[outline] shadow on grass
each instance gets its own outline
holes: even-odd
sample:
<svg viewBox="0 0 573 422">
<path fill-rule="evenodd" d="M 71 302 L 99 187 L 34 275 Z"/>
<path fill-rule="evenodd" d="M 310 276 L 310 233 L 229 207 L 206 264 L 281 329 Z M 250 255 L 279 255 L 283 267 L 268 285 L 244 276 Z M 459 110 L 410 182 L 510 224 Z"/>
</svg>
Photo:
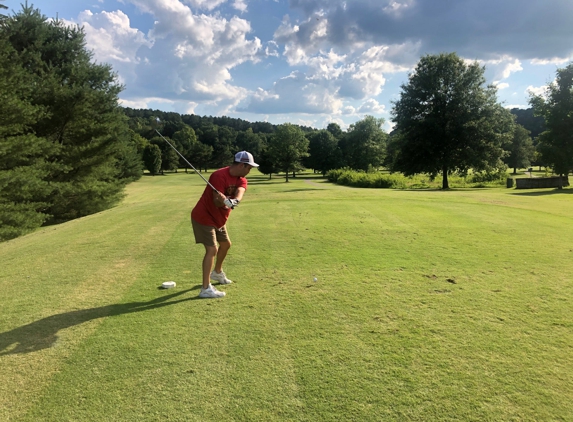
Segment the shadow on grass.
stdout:
<svg viewBox="0 0 573 422">
<path fill-rule="evenodd" d="M 198 296 L 175 300 L 170 300 L 196 289 L 196 287 L 167 295 L 145 302 L 138 302 L 108 305 L 94 308 L 67 312 L 50 316 L 31 323 L 0 334 L 0 355 L 21 354 L 33 352 L 52 347 L 57 340 L 59 331 L 89 321 L 101 318 L 151 310 L 187 301 L 199 299 Z"/>
<path fill-rule="evenodd" d="M 520 190 L 511 193 L 512 195 L 525 196 L 539 196 L 556 195 L 569 194 L 573 194 L 573 189 L 569 189 L 565 188 L 560 190 L 558 189 L 552 189 L 545 191 L 524 192 Z"/>
<path fill-rule="evenodd" d="M 288 193 L 296 192 L 315 191 L 322 191 L 326 189 L 320 188 L 298 188 L 300 189 L 295 189 L 285 190 L 277 193 Z"/>
</svg>

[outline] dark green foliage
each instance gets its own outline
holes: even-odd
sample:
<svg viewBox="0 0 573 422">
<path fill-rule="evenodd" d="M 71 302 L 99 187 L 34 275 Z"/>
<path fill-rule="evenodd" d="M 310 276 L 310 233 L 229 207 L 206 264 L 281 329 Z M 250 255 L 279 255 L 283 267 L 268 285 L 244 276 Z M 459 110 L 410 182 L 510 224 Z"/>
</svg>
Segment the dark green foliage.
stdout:
<svg viewBox="0 0 573 422">
<path fill-rule="evenodd" d="M 386 151 L 386 142 L 388 136 L 382 128 L 385 119 L 377 119 L 372 116 L 368 116 L 352 125 L 339 143 L 345 165 L 353 169 L 367 171 L 372 168 L 377 169 L 383 162 Z"/>
<path fill-rule="evenodd" d="M 542 96 L 533 96 L 530 101 L 536 115 L 544 117 L 546 130 L 538 136 L 538 149 L 543 158 L 543 162 L 553 167 L 555 174 L 566 175 L 573 169 L 573 63 L 564 68 L 557 70 L 556 80 L 548 85 L 546 94 Z"/>
<path fill-rule="evenodd" d="M 49 21 L 38 10 L 26 5 L 21 11 L 5 19 L 0 27 L 0 47 L 3 65 L 0 83 L 8 88 L 2 90 L 12 102 L 4 102 L 7 110 L 2 113 L 0 140 L 6 153 L 2 155 L 2 170 L 10 170 L 10 182 L 2 184 L 1 201 L 12 203 L 2 209 L 13 209 L 10 222 L 3 218 L 2 226 L 19 225 L 22 233 L 39 226 L 45 221 L 58 222 L 90 214 L 107 208 L 120 200 L 125 184 L 141 176 L 141 167 L 136 144 L 132 140 L 125 117 L 118 103 L 118 95 L 122 88 L 118 83 L 110 67 L 93 63 L 91 54 L 85 47 L 85 36 L 81 28 L 65 26 L 61 21 Z M 15 195 L 16 186 L 23 194 Z M 13 228 L 12 235 L 19 231 Z"/>
<path fill-rule="evenodd" d="M 403 189 L 407 187 L 404 177 L 400 175 L 392 175 L 377 173 L 367 173 L 359 171 L 355 171 L 351 169 L 346 168 L 344 169 L 331 170 L 327 173 L 327 177 L 330 182 L 346 186 L 349 186 L 365 188 L 380 188 Z"/>
<path fill-rule="evenodd" d="M 479 172 L 474 173 L 468 177 L 468 182 L 473 184 L 478 183 L 486 183 L 506 181 L 507 177 L 506 167 L 502 165 L 497 168 L 493 168 L 489 169 Z"/>
<path fill-rule="evenodd" d="M 289 182 L 289 172 L 296 172 L 303 169 L 302 161 L 308 154 L 309 142 L 304 133 L 298 126 L 286 123 L 279 126 L 271 138 L 268 152 L 271 160 L 276 168 L 286 173 L 286 182 Z"/>
<path fill-rule="evenodd" d="M 161 158 L 162 154 L 161 150 L 158 145 L 154 144 L 149 144 L 144 148 L 143 155 L 143 160 L 145 168 L 149 171 L 151 175 L 156 175 L 161 171 L 162 163 Z"/>
<path fill-rule="evenodd" d="M 533 108 L 526 109 L 522 109 L 512 108 L 511 113 L 516 116 L 516 123 L 522 126 L 530 132 L 530 136 L 534 141 L 534 146 L 536 143 L 536 139 L 538 135 L 545 131 L 545 119 L 541 116 L 536 116 L 534 112 Z"/>
<path fill-rule="evenodd" d="M 509 152 L 509 155 L 504 158 L 503 160 L 509 167 L 514 169 L 514 174 L 516 174 L 518 168 L 526 168 L 530 166 L 534 157 L 535 149 L 531 138 L 529 135 L 530 132 L 522 126 L 517 123 L 514 128 L 513 135 L 508 143 L 504 144 L 504 149 Z"/>
<path fill-rule="evenodd" d="M 269 175 L 269 179 L 271 179 L 273 173 L 278 173 L 279 169 L 273 161 L 271 156 L 267 148 L 264 148 L 256 159 L 256 161 L 259 165 L 258 170 L 261 174 Z"/>
<path fill-rule="evenodd" d="M 307 134 L 307 138 L 309 139 L 309 156 L 305 161 L 305 165 L 308 167 L 321 172 L 324 176 L 326 172 L 332 169 L 338 168 L 342 166 L 342 153 L 338 145 L 338 141 L 329 130 L 320 130 Z"/>
<path fill-rule="evenodd" d="M 169 171 L 173 171 L 178 169 L 179 161 L 179 156 L 167 142 L 160 136 L 156 136 L 150 140 L 150 144 L 155 145 L 158 147 L 161 153 L 161 158 L 160 171 L 162 172 L 166 170 Z M 165 137 L 171 144 L 175 143 L 173 141 L 166 137 Z M 145 167 L 149 170 L 147 166 Z M 144 162 L 145 165 L 145 159 Z"/>
<path fill-rule="evenodd" d="M 340 127 L 337 123 L 329 123 L 327 126 L 326 130 L 329 132 L 338 140 L 342 137 L 343 133 L 342 129 Z"/>
<path fill-rule="evenodd" d="M 397 152 L 391 168 L 407 175 L 427 173 L 434 177 L 442 173 L 442 189 L 449 188 L 448 175 L 456 171 L 464 175 L 471 169 L 483 171 L 493 168 L 497 168 L 504 153 L 502 145 L 512 134 L 513 119 L 508 111 L 498 104 L 495 86 L 485 86 L 484 69 L 478 63 L 468 64 L 454 53 L 449 54 L 429 55 L 422 57 L 416 68 L 409 78 L 408 84 L 403 85 L 400 99 L 395 103 L 392 112 L 397 131 L 400 135 L 395 141 L 393 148 Z"/>
<path fill-rule="evenodd" d="M 254 157 L 256 162 L 262 151 L 266 146 L 267 143 L 265 134 L 257 133 L 259 134 L 253 132 L 252 128 L 248 128 L 246 131 L 238 133 L 236 140 L 236 145 L 237 151 L 245 150 L 250 152 Z"/>
<path fill-rule="evenodd" d="M 46 179 L 53 165 L 43 158 L 54 151 L 54 146 L 44 138 L 37 137 L 30 128 L 45 115 L 44 107 L 30 104 L 30 99 L 33 93 L 33 78 L 19 66 L 17 53 L 7 41 L 0 38 L 0 195 L 0 240 L 11 239 L 39 227 L 50 216 L 44 212 L 46 201 L 52 189 Z"/>
</svg>

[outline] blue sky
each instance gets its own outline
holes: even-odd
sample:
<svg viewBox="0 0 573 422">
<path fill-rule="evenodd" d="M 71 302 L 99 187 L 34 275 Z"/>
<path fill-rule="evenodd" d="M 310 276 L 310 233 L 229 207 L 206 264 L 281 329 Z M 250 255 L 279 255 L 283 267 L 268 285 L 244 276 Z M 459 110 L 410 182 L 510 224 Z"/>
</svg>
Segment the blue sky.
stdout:
<svg viewBox="0 0 573 422">
<path fill-rule="evenodd" d="M 88 46 L 97 61 L 111 64 L 125 87 L 120 97 L 125 106 L 207 115 L 236 117 L 251 121 L 288 122 L 322 128 L 335 121 L 344 128 L 368 115 L 385 118 L 387 131 L 391 128 L 392 101 L 399 98 L 400 88 L 422 55 L 454 51 L 467 60 L 477 60 L 485 66 L 488 82 L 498 85 L 498 100 L 507 107 L 528 108 L 529 91 L 537 93 L 555 77 L 556 70 L 573 60 L 573 0 L 187 0 L 28 0 L 46 16 L 84 26 Z M 20 10 L 22 1 L 4 0 L 10 10 Z"/>
</svg>

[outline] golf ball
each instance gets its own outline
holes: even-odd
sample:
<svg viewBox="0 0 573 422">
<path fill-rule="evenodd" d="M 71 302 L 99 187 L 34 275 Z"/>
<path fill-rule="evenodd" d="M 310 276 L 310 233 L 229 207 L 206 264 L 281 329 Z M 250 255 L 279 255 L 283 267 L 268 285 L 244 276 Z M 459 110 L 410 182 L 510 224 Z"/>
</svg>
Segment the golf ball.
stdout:
<svg viewBox="0 0 573 422">
<path fill-rule="evenodd" d="M 314 277 L 313 280 L 315 282 L 318 280 L 317 277 Z"/>
</svg>

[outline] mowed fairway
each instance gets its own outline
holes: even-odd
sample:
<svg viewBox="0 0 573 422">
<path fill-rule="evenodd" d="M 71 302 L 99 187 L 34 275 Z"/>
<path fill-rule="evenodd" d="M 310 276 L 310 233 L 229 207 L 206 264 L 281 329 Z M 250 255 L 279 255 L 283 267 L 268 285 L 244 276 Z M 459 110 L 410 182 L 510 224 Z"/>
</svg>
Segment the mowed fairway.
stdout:
<svg viewBox="0 0 573 422">
<path fill-rule="evenodd" d="M 244 201 L 231 215 L 229 229 L 233 245 L 224 269 L 235 284 L 221 287 L 228 295 L 219 300 L 198 299 L 203 246 L 193 244 L 189 214 L 204 186 L 197 175 L 180 173 L 144 178 L 128 187 L 126 200 L 113 209 L 0 244 L 0 421 L 510 421 L 573 420 L 573 189 L 520 191 L 512 189 L 433 191 L 368 190 L 339 187 L 307 175 L 286 182 L 253 174 Z M 176 280 L 176 289 L 158 290 L 163 281 Z"/>
</svg>

